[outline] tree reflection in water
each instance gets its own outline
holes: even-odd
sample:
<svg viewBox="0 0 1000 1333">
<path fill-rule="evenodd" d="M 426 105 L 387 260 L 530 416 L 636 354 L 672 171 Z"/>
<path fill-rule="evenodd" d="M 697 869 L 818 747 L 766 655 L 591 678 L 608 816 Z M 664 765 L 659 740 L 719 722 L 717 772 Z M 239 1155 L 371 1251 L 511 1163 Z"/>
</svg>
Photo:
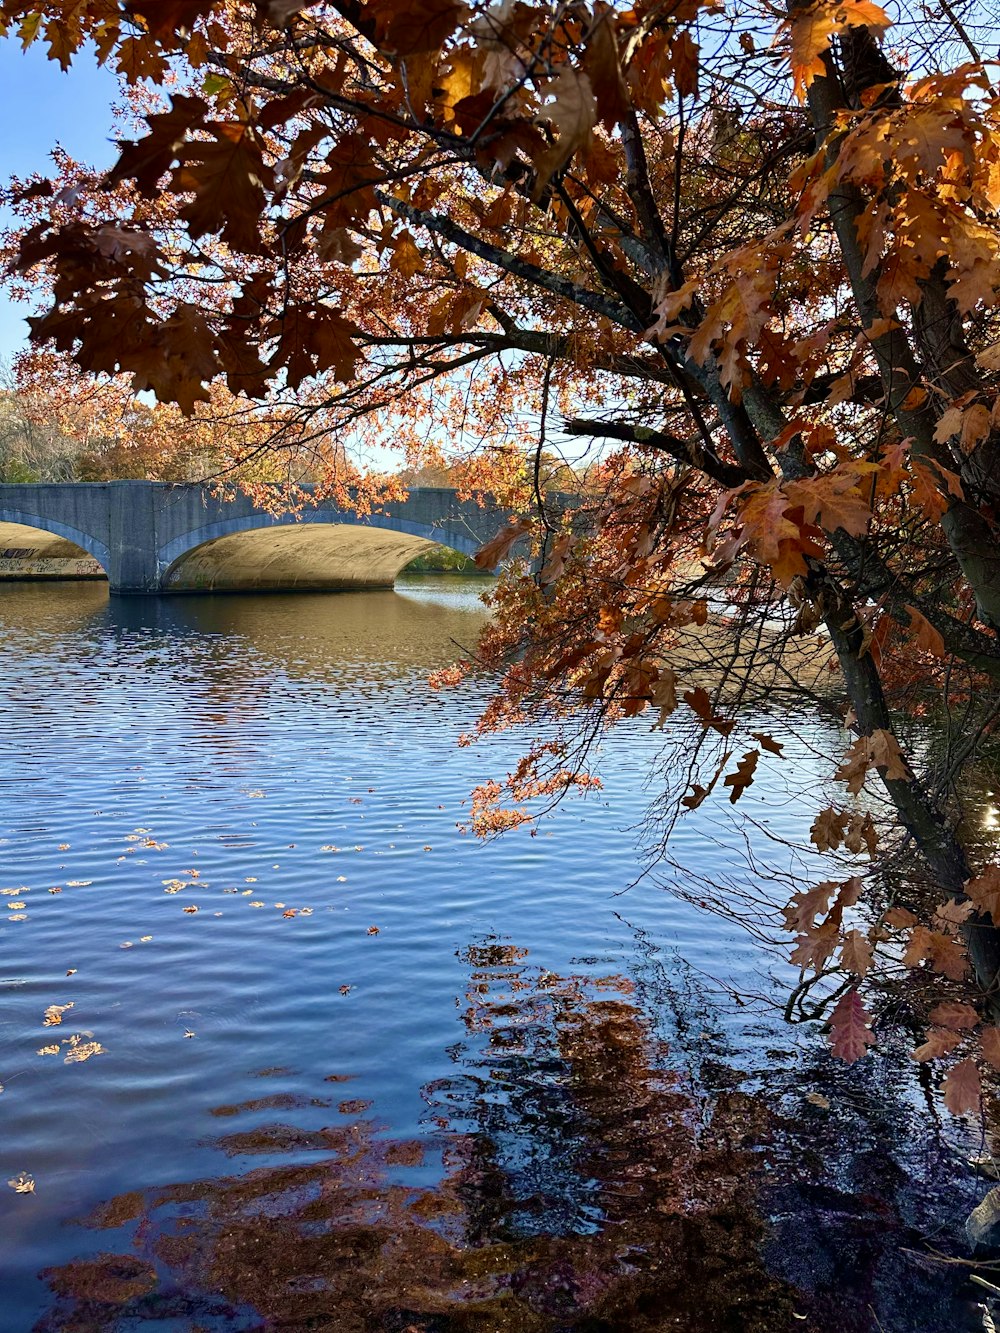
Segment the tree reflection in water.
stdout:
<svg viewBox="0 0 1000 1333">
<path fill-rule="evenodd" d="M 520 950 L 492 941 L 471 949 L 467 1040 L 450 1052 L 461 1072 L 426 1088 L 429 1133 L 419 1141 L 396 1140 L 356 1101 L 340 1101 L 341 1122 L 318 1131 L 299 1128 L 291 1116 L 260 1128 L 242 1128 L 241 1119 L 310 1104 L 282 1095 L 217 1110 L 233 1124 L 216 1142 L 229 1155 L 268 1157 L 266 1164 L 245 1172 L 117 1197 L 87 1221 L 97 1228 L 128 1228 L 132 1251 L 78 1260 L 44 1272 L 54 1298 L 36 1333 L 124 1330 L 146 1323 L 195 1330 L 326 1330 L 350 1333 L 640 1333 L 671 1329 L 702 1333 L 774 1333 L 808 1326 L 793 1318 L 792 1290 L 769 1277 L 758 1257 L 763 1228 L 753 1206 L 749 1143 L 760 1134 L 761 1106 L 742 1094 L 716 1095 L 710 1108 L 687 1089 L 619 977 L 602 981 L 527 972 Z M 433 1186 L 424 1184 L 428 1166 L 439 1167 Z"/>
</svg>

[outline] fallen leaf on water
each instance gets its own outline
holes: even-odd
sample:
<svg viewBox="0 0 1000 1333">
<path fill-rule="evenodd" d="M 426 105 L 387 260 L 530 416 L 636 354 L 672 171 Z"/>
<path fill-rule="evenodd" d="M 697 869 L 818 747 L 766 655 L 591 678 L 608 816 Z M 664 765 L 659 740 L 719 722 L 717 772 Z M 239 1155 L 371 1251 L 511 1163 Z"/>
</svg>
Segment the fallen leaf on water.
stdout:
<svg viewBox="0 0 1000 1333">
<path fill-rule="evenodd" d="M 75 974 L 79 970 L 75 968 L 67 969 L 66 976 L 71 976 Z"/>
<path fill-rule="evenodd" d="M 82 1041 L 80 1034 L 74 1034 L 69 1041 L 68 1048 L 64 1055 L 64 1064 L 76 1063 L 85 1061 L 92 1056 L 105 1052 L 105 1048 L 96 1040 Z"/>
<path fill-rule="evenodd" d="M 74 1002 L 70 1002 L 64 1005 L 53 1004 L 46 1009 L 44 1014 L 43 1021 L 43 1026 L 54 1026 L 62 1023 L 62 1016 L 65 1012 L 74 1007 Z"/>
<path fill-rule="evenodd" d="M 821 1094 L 816 1092 L 810 1092 L 805 1095 L 807 1101 L 823 1109 L 829 1109 L 831 1104 L 829 1100 Z"/>
<path fill-rule="evenodd" d="M 2 1083 L 0 1083 L 0 1095 L 2 1095 L 4 1090 L 4 1087 Z"/>
<path fill-rule="evenodd" d="M 359 852 L 363 850 L 363 845 L 355 845 L 354 850 Z"/>
<path fill-rule="evenodd" d="M 432 846 L 428 845 L 424 845 L 423 850 L 426 852 L 432 850 Z"/>
<path fill-rule="evenodd" d="M 367 928 L 367 935 L 372 936 L 380 934 L 379 929 L 377 926 L 372 925 Z"/>
<path fill-rule="evenodd" d="M 64 843 L 58 845 L 57 849 L 61 851 L 69 850 L 72 845 L 68 843 Z"/>
<path fill-rule="evenodd" d="M 57 1044 L 50 1044 L 38 1049 L 36 1053 L 41 1056 L 47 1055 L 58 1054 L 60 1050 L 60 1046 Z"/>
<path fill-rule="evenodd" d="M 5 888 L 0 890 L 0 894 L 7 896 L 18 896 L 28 891 L 23 885 L 22 887 L 12 888 Z"/>
<path fill-rule="evenodd" d="M 28 919 L 27 913 L 14 913 L 5 919 L 8 921 L 22 921 Z"/>
<path fill-rule="evenodd" d="M 201 873 L 198 869 L 190 869 L 183 872 L 185 874 L 190 878 L 195 879 L 199 878 Z"/>
<path fill-rule="evenodd" d="M 349 993 L 352 988 L 351 986 L 346 984 L 342 984 L 339 988 L 340 994 L 345 995 Z"/>
<path fill-rule="evenodd" d="M 67 880 L 66 882 L 68 887 L 84 887 L 92 885 L 93 881 L 91 880 Z"/>
<path fill-rule="evenodd" d="M 184 913 L 191 914 L 198 912 L 199 908 L 194 905 L 187 905 L 182 909 Z"/>
<path fill-rule="evenodd" d="M 26 907 L 26 903 L 16 901 L 7 903 L 7 908 L 12 911 L 23 911 Z"/>
<path fill-rule="evenodd" d="M 7 1182 L 10 1187 L 16 1192 L 20 1194 L 35 1193 L 35 1180 L 29 1173 L 22 1171 L 17 1176 L 10 1178 Z"/>
<path fill-rule="evenodd" d="M 249 883 L 253 883 L 257 882 L 257 877 L 253 876 L 246 877 L 244 882 Z"/>
<path fill-rule="evenodd" d="M 62 894 L 62 887 L 51 887 L 47 890 L 49 894 Z"/>
<path fill-rule="evenodd" d="M 337 877 L 337 881 L 335 882 L 341 883 L 346 882 L 346 876 L 341 875 Z"/>
<path fill-rule="evenodd" d="M 132 941 L 128 941 L 121 943 L 119 947 L 122 949 L 129 949 L 135 946 Z"/>
<path fill-rule="evenodd" d="M 231 895 L 236 894 L 240 892 L 237 888 L 233 887 L 222 889 L 223 894 Z"/>
<path fill-rule="evenodd" d="M 340 851 L 339 847 L 331 844 L 325 845 L 320 848 L 321 851 L 329 853 L 336 852 Z"/>
<path fill-rule="evenodd" d="M 285 908 L 285 903 L 279 902 L 274 904 L 275 909 L 281 909 Z"/>
<path fill-rule="evenodd" d="M 266 905 L 263 901 L 259 900 L 252 900 L 248 905 L 254 908 L 262 908 Z"/>
<path fill-rule="evenodd" d="M 298 915 L 297 910 L 295 909 L 288 909 L 283 912 L 283 917 L 288 918 L 292 918 Z"/>
<path fill-rule="evenodd" d="M 305 908 L 300 910 L 300 915 L 307 916 L 311 916 L 313 913 L 313 908 Z"/>
<path fill-rule="evenodd" d="M 146 935 L 141 937 L 140 938 L 140 942 L 144 943 L 152 940 L 154 936 L 150 935 Z"/>
<path fill-rule="evenodd" d="M 186 1029 L 184 1033 L 184 1038 L 190 1039 L 195 1037 L 196 1033 L 192 1030 Z"/>
</svg>

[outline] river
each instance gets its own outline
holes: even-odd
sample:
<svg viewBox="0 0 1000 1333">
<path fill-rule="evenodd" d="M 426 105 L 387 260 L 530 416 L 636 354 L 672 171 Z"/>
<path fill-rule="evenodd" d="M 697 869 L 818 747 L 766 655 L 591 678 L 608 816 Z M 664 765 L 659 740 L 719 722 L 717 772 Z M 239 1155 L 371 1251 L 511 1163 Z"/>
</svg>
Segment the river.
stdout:
<svg viewBox="0 0 1000 1333">
<path fill-rule="evenodd" d="M 601 749 L 602 791 L 563 806 L 539 828 L 483 844 L 461 830 L 472 785 L 513 765 L 521 737 L 459 749 L 486 686 L 431 692 L 425 677 L 473 642 L 484 615 L 476 579 L 406 575 L 395 592 L 110 600 L 102 584 L 25 584 L 0 587 L 0 900 L 2 957 L 0 1167 L 0 1331 L 333 1329 L 340 1333 L 838 1329 L 922 1333 L 976 1314 L 951 1277 L 898 1256 L 933 1227 L 939 1240 L 977 1197 L 942 1148 L 904 1065 L 834 1069 L 814 1035 L 788 1031 L 765 1005 L 735 1002 L 727 989 L 772 1000 L 789 981 L 780 964 L 730 921 L 685 903 L 642 872 L 639 832 L 664 738 L 640 718 L 611 735 Z M 840 739 L 819 726 L 791 765 L 767 764 L 736 813 L 709 801 L 680 825 L 671 852 L 707 884 L 749 875 L 743 847 L 750 817 L 778 870 L 798 873 L 784 842 L 806 839 L 815 790 Z M 804 1100 L 819 1085 L 829 1106 Z"/>
</svg>

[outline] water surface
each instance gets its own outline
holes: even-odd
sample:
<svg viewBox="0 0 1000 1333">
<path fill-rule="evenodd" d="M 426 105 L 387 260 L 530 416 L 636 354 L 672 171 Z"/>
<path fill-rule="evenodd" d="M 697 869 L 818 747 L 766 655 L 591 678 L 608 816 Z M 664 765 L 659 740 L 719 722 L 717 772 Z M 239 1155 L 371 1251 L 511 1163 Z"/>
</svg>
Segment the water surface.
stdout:
<svg viewBox="0 0 1000 1333">
<path fill-rule="evenodd" d="M 72 1328 L 423 1330 L 603 1330 L 824 1327 L 767 1246 L 781 1218 L 746 1194 L 773 1114 L 730 1070 L 740 1052 L 767 1050 L 796 1097 L 795 1061 L 816 1044 L 724 1001 L 724 987 L 770 994 L 769 962 L 740 930 L 641 879 L 637 838 L 663 738 L 640 719 L 608 738 L 600 758 L 605 790 L 563 807 L 538 831 L 483 844 L 460 830 L 473 784 L 514 764 L 520 738 L 505 735 L 475 750 L 455 746 L 483 699 L 483 683 L 433 693 L 425 677 L 473 643 L 482 620 L 481 581 L 427 576 L 402 579 L 397 592 L 110 600 L 100 584 L 17 585 L 0 588 L 0 866 L 2 955 L 0 1177 L 34 1176 L 35 1193 L 1 1192 L 3 1333 Z M 792 769 L 764 765 L 736 820 L 709 801 L 679 829 L 673 852 L 705 884 L 746 875 L 743 818 L 768 818 L 761 835 L 776 868 L 795 873 L 781 839 L 804 839 L 813 811 L 803 798 L 829 767 L 807 748 Z M 843 1329 L 875 1305 L 858 1292 L 839 1298 Z M 837 748 L 837 734 L 817 729 L 810 745 Z"/>
</svg>

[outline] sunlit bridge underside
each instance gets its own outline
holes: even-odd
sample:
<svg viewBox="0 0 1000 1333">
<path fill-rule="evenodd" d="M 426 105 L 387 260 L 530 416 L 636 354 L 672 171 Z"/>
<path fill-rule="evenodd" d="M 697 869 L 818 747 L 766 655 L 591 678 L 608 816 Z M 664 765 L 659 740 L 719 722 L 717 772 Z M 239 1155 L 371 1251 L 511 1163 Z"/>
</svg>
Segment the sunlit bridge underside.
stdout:
<svg viewBox="0 0 1000 1333">
<path fill-rule="evenodd" d="M 99 562 L 82 547 L 63 537 L 38 528 L 14 522 L 0 521 L 0 581 L 32 581 L 92 579 L 107 580 L 107 574 Z"/>
<path fill-rule="evenodd" d="M 434 542 L 413 535 L 372 527 L 318 523 L 242 531 L 209 540 L 179 558 L 163 576 L 164 592 L 265 591 L 296 590 L 340 591 L 391 587 L 397 575 L 413 559 L 434 547 Z"/>
</svg>

